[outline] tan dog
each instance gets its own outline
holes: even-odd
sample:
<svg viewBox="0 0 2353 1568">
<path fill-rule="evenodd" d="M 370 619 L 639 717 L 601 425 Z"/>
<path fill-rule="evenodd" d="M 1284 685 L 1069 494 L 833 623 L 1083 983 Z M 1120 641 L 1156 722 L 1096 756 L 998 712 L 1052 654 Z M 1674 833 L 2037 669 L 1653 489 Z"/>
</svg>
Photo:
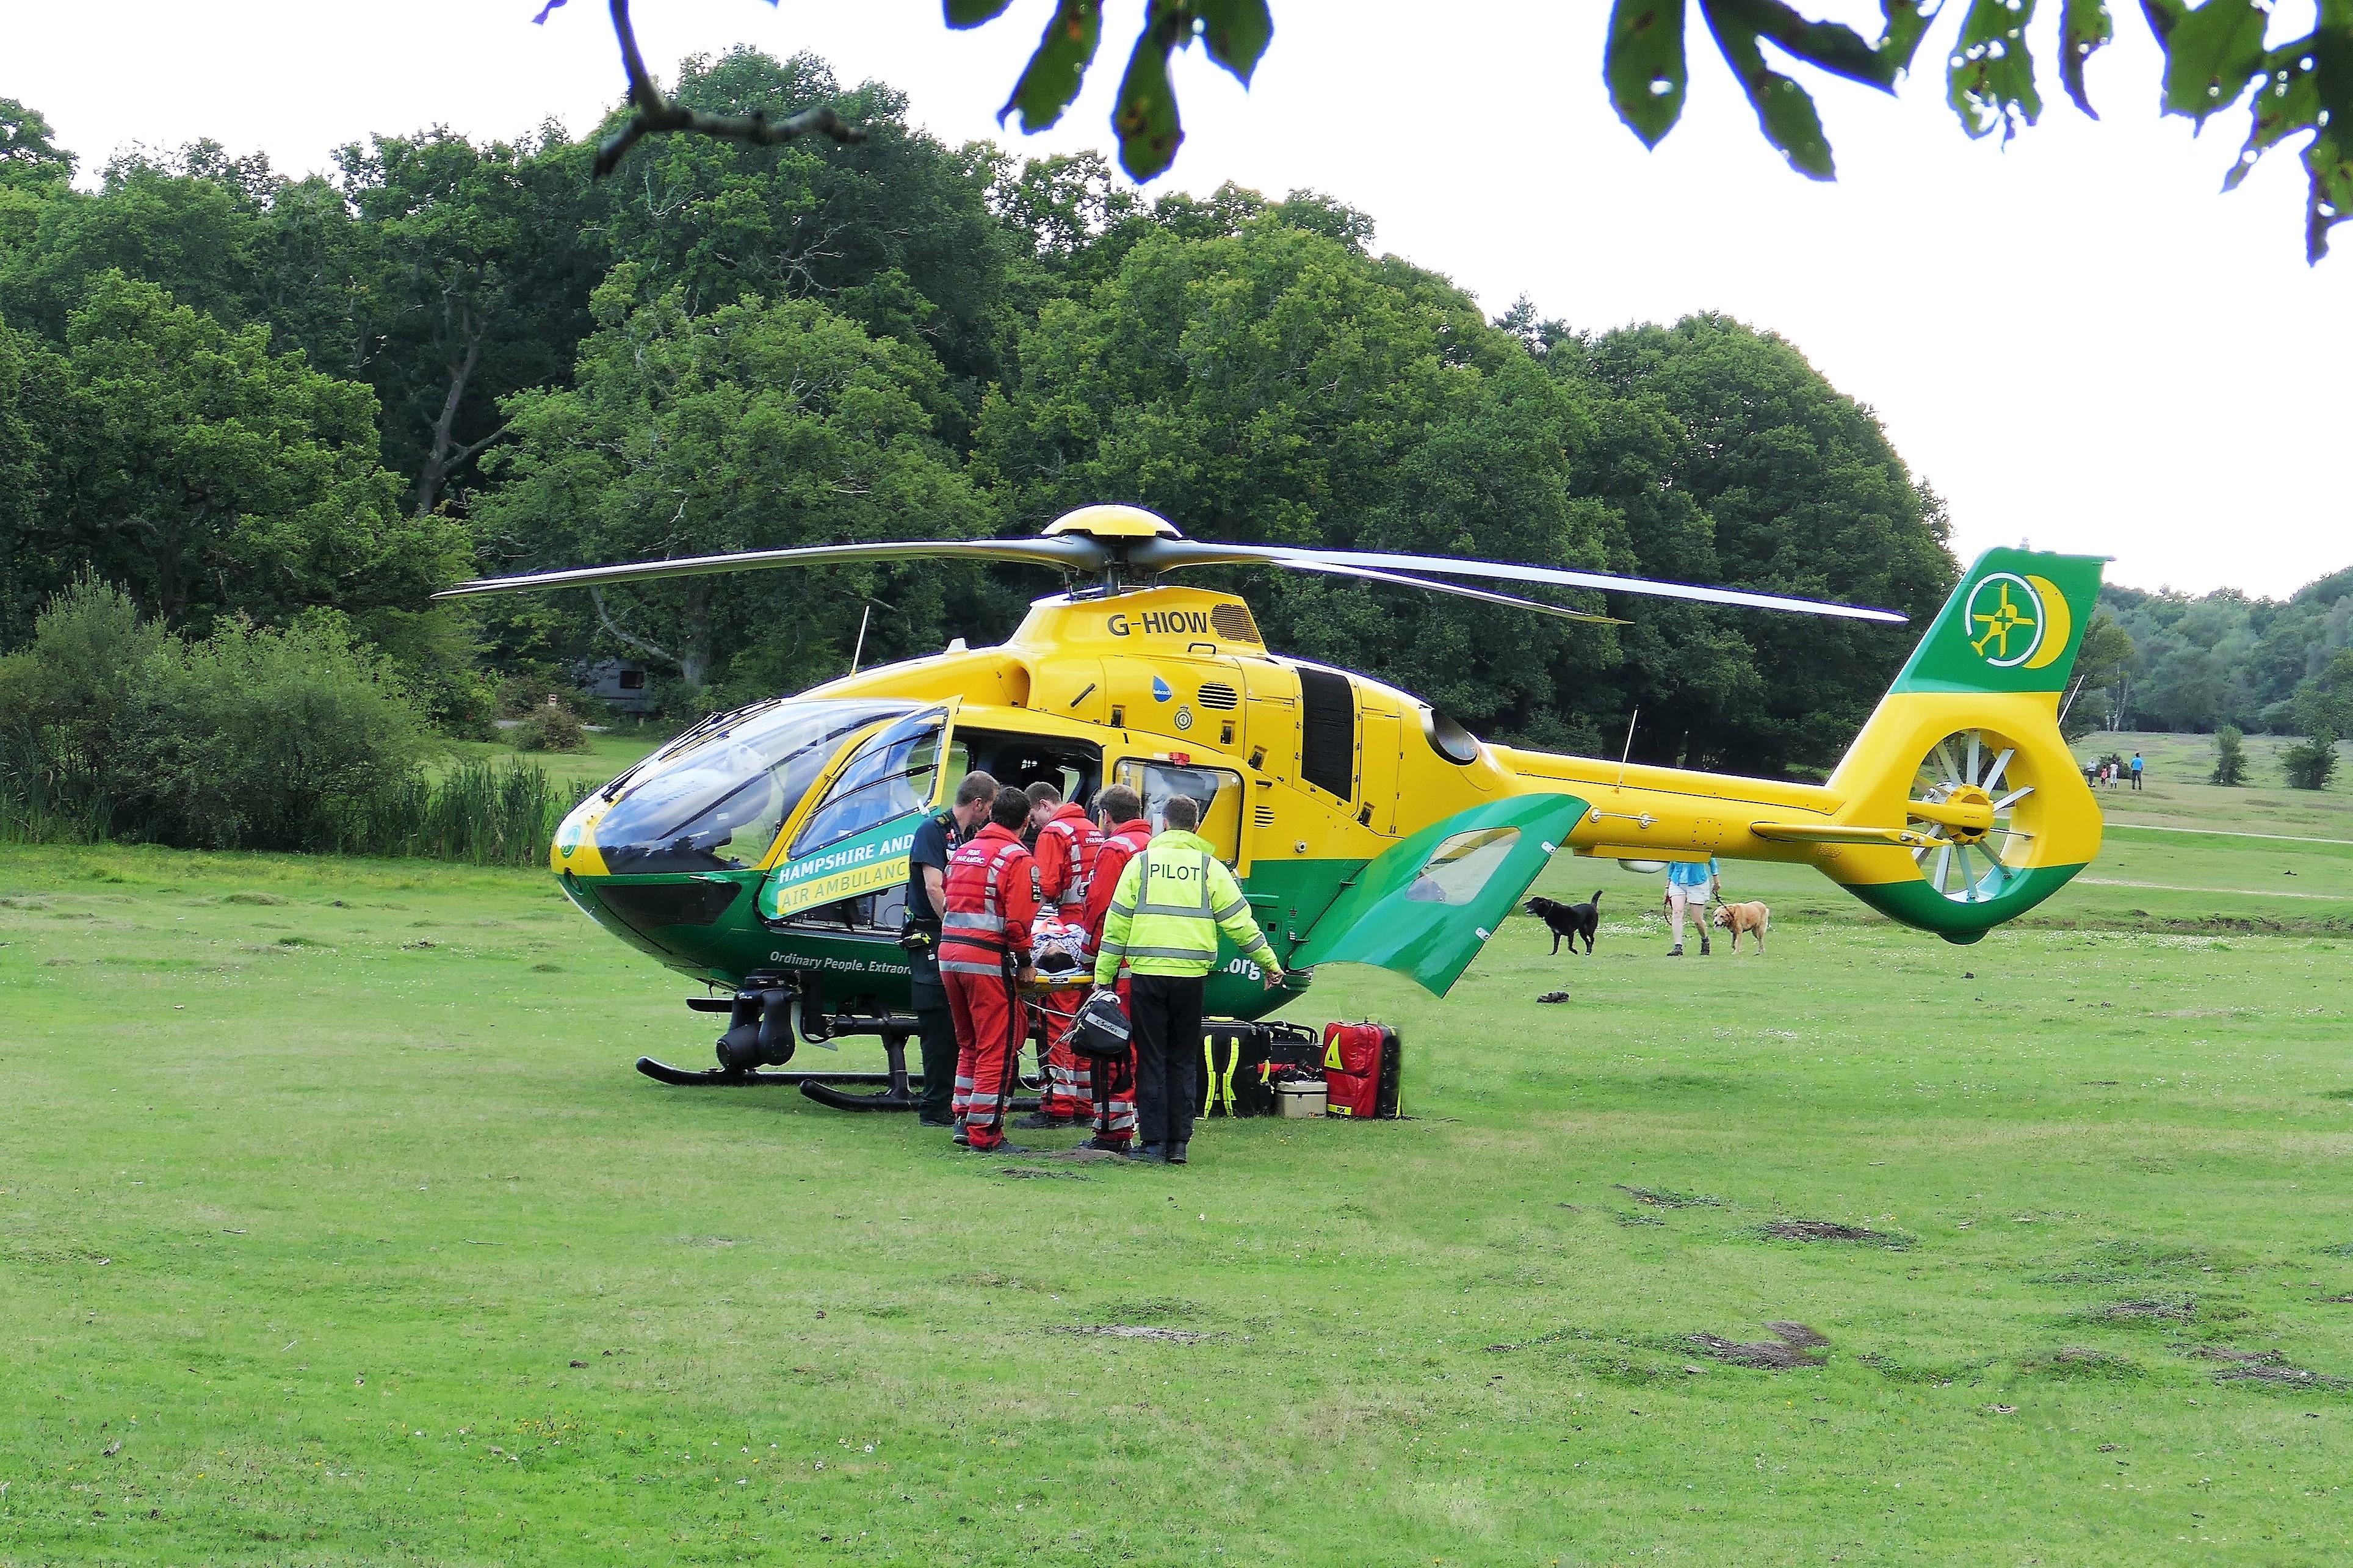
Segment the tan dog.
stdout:
<svg viewBox="0 0 2353 1568">
<path fill-rule="evenodd" d="M 1736 952 L 1740 935 L 1744 932 L 1754 932 L 1757 952 L 1762 953 L 1770 917 L 1769 908 L 1761 900 L 1741 903 L 1725 902 L 1718 905 L 1714 914 L 1714 924 L 1732 931 L 1732 952 Z"/>
</svg>

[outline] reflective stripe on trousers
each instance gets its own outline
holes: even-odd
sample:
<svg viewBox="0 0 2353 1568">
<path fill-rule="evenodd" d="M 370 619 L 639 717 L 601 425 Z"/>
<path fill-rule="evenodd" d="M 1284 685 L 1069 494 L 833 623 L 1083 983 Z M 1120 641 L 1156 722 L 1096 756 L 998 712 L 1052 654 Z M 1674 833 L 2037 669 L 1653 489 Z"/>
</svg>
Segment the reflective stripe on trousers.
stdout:
<svg viewBox="0 0 2353 1568">
<path fill-rule="evenodd" d="M 1027 1032 L 1028 1014 L 1010 978 L 998 969 L 984 975 L 951 970 L 944 963 L 943 975 L 958 1040 L 958 1090 L 965 1098 L 965 1126 L 972 1149 L 987 1150 L 1003 1142 L 1003 1121 L 1018 1070 L 1019 1044 Z"/>
</svg>

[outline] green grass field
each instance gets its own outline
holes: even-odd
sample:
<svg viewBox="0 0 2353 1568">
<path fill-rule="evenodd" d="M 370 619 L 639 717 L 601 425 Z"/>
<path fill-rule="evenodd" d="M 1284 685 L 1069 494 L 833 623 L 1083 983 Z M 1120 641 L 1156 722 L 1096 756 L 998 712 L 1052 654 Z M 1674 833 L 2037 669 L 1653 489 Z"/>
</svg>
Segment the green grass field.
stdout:
<svg viewBox="0 0 2353 1568">
<path fill-rule="evenodd" d="M 443 768 L 459 761 L 484 758 L 501 765 L 510 760 L 542 766 L 560 785 L 603 784 L 656 749 L 681 726 L 639 725 L 618 721 L 609 729 L 588 732 L 588 750 L 575 752 L 521 752 L 504 741 L 447 741 L 440 764 Z"/>
<path fill-rule="evenodd" d="M 2353 942 L 2353 796 L 2205 789 L 2158 773 L 2094 868 L 2025 927 L 1962 949 L 1894 929 L 1809 876 L 1734 867 L 1731 889 L 1776 905 L 1770 955 L 1668 960 L 1651 907 L 1660 882 L 1585 861 L 1555 865 L 1541 891 L 1607 894 L 1599 953 L 1553 959 L 1537 922 L 1515 918 L 1444 1005 L 1376 973 L 1329 969 L 1294 1016 L 1387 1017 L 1409 1044 L 1409 1122 L 1210 1123 L 1181 1171 L 962 1155 L 908 1120 L 829 1113 L 790 1091 L 664 1089 L 630 1070 L 642 1050 L 700 1066 L 714 1025 L 679 1005 L 685 987 L 590 928 L 540 875 L 406 863 L 0 847 L 0 1068 L 11 1091 L 0 1148 L 0 1563 L 2338 1563 L 2353 1552 L 2353 1082 L 2343 968 Z M 1690 1336 L 1765 1344 L 1775 1321 L 1817 1330 L 1819 1363 L 1778 1371 L 1728 1363 Z M 1867 1228 L 1860 1240 L 1781 1239 L 1792 1220 Z"/>
</svg>

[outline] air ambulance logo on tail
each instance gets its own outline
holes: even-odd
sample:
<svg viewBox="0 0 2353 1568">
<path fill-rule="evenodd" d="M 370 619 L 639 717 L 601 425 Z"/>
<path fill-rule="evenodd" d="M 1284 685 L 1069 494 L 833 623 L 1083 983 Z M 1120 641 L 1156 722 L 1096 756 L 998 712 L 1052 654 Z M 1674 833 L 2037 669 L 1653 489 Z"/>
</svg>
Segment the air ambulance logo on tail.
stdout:
<svg viewBox="0 0 2353 1568">
<path fill-rule="evenodd" d="M 1894 691 L 2045 692 L 2061 690 L 2099 591 L 2100 558 L 2000 549 L 1988 552 L 1975 563 L 1919 645 L 1894 685 Z"/>
<path fill-rule="evenodd" d="M 1996 571 L 1979 579 L 1969 596 L 1965 617 L 1972 650 L 1995 668 L 2042 668 L 2055 661 L 2070 644 L 2071 617 L 2064 595 L 2048 578 Z"/>
</svg>

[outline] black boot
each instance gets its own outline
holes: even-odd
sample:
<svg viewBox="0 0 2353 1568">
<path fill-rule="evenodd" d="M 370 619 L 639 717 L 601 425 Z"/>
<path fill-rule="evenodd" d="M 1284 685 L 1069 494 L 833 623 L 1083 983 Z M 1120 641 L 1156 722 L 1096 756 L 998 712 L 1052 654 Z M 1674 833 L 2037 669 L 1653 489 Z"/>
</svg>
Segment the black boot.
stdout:
<svg viewBox="0 0 2353 1568">
<path fill-rule="evenodd" d="M 1711 951 L 1708 938 L 1704 932 L 1701 938 L 1700 952 L 1703 957 L 1710 955 Z"/>
<path fill-rule="evenodd" d="M 1165 1163 L 1174 1165 L 1182 1165 L 1187 1163 L 1187 1143 L 1179 1142 L 1166 1146 Z"/>
</svg>

